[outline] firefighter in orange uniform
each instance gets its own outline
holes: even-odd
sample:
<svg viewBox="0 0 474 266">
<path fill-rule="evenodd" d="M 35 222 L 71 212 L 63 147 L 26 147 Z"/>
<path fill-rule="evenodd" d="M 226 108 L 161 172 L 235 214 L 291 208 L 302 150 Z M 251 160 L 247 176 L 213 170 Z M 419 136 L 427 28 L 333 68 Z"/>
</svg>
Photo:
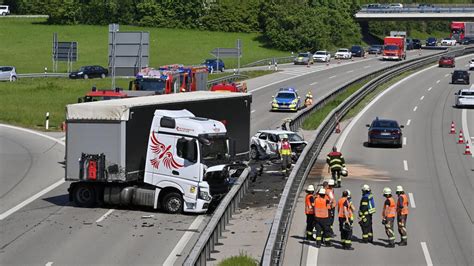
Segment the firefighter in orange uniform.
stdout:
<svg viewBox="0 0 474 266">
<path fill-rule="evenodd" d="M 324 188 L 320 188 L 314 202 L 314 212 L 315 218 L 314 222 L 316 233 L 316 248 L 320 248 L 323 239 L 326 246 L 331 246 L 331 233 L 329 221 L 329 216 L 330 204 L 329 200 L 326 195 L 326 192 Z"/>
<path fill-rule="evenodd" d="M 339 227 L 341 235 L 341 240 L 343 248 L 347 250 L 353 250 L 351 245 L 352 231 L 352 207 L 350 201 L 349 202 L 350 191 L 344 190 L 342 196 L 338 202 L 338 209 Z"/>
<path fill-rule="evenodd" d="M 310 184 L 306 190 L 305 205 L 306 225 L 306 239 L 309 240 L 314 240 L 313 234 L 314 222 L 314 186 Z"/>
<path fill-rule="evenodd" d="M 395 200 L 393 198 L 391 193 L 391 189 L 387 187 L 386 186 L 383 190 L 383 194 L 386 199 L 383 207 L 382 218 L 382 223 L 385 227 L 385 230 L 387 235 L 389 239 L 388 247 L 392 248 L 395 247 L 395 235 L 393 230 L 395 217 L 396 215 L 397 209 Z"/>
<path fill-rule="evenodd" d="M 409 201 L 407 195 L 406 195 L 402 186 L 397 186 L 396 194 L 398 195 L 397 206 L 397 216 L 398 232 L 399 232 L 401 236 L 401 240 L 399 243 L 400 246 L 406 246 L 407 244 L 407 236 L 406 223 L 409 210 L 408 211 Z"/>
<path fill-rule="evenodd" d="M 330 201 L 331 208 L 330 209 L 330 221 L 329 219 L 331 229 L 332 231 L 333 233 L 333 222 L 334 224 L 335 211 L 337 203 L 337 201 L 334 194 L 334 187 L 335 183 L 333 179 L 330 179 L 330 180 L 323 182 L 323 186 L 326 190 L 326 194 L 328 197 Z M 334 238 L 334 233 L 331 234 Z"/>
</svg>

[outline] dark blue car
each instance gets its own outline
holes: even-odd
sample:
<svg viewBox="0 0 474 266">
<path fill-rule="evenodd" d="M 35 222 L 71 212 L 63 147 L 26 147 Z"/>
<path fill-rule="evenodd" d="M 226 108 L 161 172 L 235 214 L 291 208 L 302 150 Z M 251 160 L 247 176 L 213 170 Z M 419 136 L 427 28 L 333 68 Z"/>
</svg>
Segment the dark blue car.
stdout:
<svg viewBox="0 0 474 266">
<path fill-rule="evenodd" d="M 275 97 L 274 95 L 271 103 L 272 109 L 271 108 L 272 111 L 283 110 L 288 110 L 296 112 L 302 107 L 301 104 L 301 100 L 297 93 L 296 89 L 292 88 L 281 88 Z"/>
<path fill-rule="evenodd" d="M 211 72 L 211 70 L 215 72 L 215 71 L 219 71 L 224 72 L 225 68 L 225 66 L 224 62 L 220 59 L 219 60 L 215 59 L 206 59 L 203 65 L 207 66 L 209 72 Z"/>
<path fill-rule="evenodd" d="M 426 41 L 426 46 L 437 46 L 437 39 L 433 37 L 429 37 Z"/>
<path fill-rule="evenodd" d="M 393 145 L 400 148 L 402 147 L 402 131 L 403 125 L 399 125 L 397 121 L 393 120 L 383 119 L 376 118 L 371 124 L 365 126 L 369 127 L 368 134 L 368 146 L 372 146 L 378 144 L 382 144 Z"/>
</svg>

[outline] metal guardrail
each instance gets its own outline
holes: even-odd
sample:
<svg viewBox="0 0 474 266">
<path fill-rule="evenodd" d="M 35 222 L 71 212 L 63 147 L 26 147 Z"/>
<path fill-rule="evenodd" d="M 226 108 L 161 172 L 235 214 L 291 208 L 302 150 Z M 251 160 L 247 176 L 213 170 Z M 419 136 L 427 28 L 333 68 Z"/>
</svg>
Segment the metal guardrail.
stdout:
<svg viewBox="0 0 474 266">
<path fill-rule="evenodd" d="M 293 62 L 293 61 L 296 56 L 292 55 L 293 56 L 279 57 L 268 58 L 262 59 L 245 65 L 242 67 L 247 67 L 262 66 L 273 65 L 276 63 L 280 64 L 285 63 L 289 63 Z"/>
<path fill-rule="evenodd" d="M 245 79 L 249 77 L 245 75 L 236 74 L 232 74 L 234 75 L 230 75 L 214 79 L 207 82 L 207 86 L 209 87 L 219 83 L 226 82 L 231 82 L 235 81 L 239 79 Z"/>
<path fill-rule="evenodd" d="M 275 218 L 272 225 L 265 249 L 261 264 L 265 266 L 270 265 L 281 265 L 283 262 L 285 247 L 291 222 L 293 217 L 293 209 L 307 177 L 323 146 L 335 128 L 339 118 L 343 117 L 349 110 L 359 102 L 368 94 L 384 83 L 406 71 L 416 69 L 425 65 L 433 63 L 437 61 L 440 55 L 449 54 L 460 55 L 474 52 L 474 47 L 468 47 L 464 48 L 454 48 L 449 51 L 427 56 L 406 62 L 402 64 L 380 70 L 357 79 L 343 86 L 336 91 L 327 95 L 312 108 L 305 111 L 295 119 L 287 124 L 293 131 L 301 125 L 305 118 L 322 107 L 327 102 L 331 100 L 351 85 L 364 79 L 378 74 L 382 74 L 369 82 L 348 98 L 337 107 L 325 118 L 316 131 L 316 136 L 302 153 L 294 168 L 288 180 L 282 195 Z"/>
<path fill-rule="evenodd" d="M 222 233 L 232 217 L 233 214 L 236 210 L 241 200 L 247 192 L 250 178 L 249 177 L 250 173 L 249 168 L 246 168 L 247 174 L 242 175 L 234 185 L 228 194 L 224 198 L 219 205 L 212 216 L 206 227 L 201 234 L 198 240 L 190 253 L 186 259 L 183 265 L 197 265 L 204 266 L 209 258 L 215 246 L 218 242 L 218 239 L 222 237 Z"/>
<path fill-rule="evenodd" d="M 69 75 L 69 73 L 28 73 L 26 74 L 17 74 L 17 77 L 20 78 L 38 78 L 55 77 L 68 77 Z"/>
<path fill-rule="evenodd" d="M 469 13 L 474 12 L 474 6 L 470 6 L 468 7 L 428 7 L 420 8 L 416 7 L 412 8 L 411 7 L 407 8 L 365 8 L 360 9 L 358 13 L 371 13 L 375 14 L 380 13 L 380 14 L 391 13 Z"/>
</svg>

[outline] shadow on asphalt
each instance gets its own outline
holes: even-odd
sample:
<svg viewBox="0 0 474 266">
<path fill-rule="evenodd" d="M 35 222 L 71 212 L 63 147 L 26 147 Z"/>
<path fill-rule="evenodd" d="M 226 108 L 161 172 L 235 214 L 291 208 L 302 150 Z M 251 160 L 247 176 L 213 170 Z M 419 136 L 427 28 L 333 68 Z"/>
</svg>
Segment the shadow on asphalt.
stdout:
<svg viewBox="0 0 474 266">
<path fill-rule="evenodd" d="M 363 145 L 366 148 L 381 148 L 398 149 L 402 147 L 400 147 L 395 145 L 383 144 L 370 144 L 370 146 L 368 142 L 364 142 Z"/>
<path fill-rule="evenodd" d="M 44 200 L 55 205 L 60 206 L 66 206 L 70 204 L 69 200 L 69 196 L 68 194 L 64 194 L 56 196 L 52 197 L 42 199 Z"/>
</svg>

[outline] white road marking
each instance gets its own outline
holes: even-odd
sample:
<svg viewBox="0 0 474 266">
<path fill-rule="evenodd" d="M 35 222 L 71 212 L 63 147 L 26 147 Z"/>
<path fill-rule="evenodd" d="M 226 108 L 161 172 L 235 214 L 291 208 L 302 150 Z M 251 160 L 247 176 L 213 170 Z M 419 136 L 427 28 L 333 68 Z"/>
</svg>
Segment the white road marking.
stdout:
<svg viewBox="0 0 474 266">
<path fill-rule="evenodd" d="M 311 85 L 315 85 L 319 83 L 317 81 L 310 84 Z"/>
<path fill-rule="evenodd" d="M 332 76 L 328 78 L 331 79 L 336 77 L 336 75 Z"/>
<path fill-rule="evenodd" d="M 410 202 L 411 208 L 416 208 L 416 206 L 414 198 L 413 193 L 408 193 Z"/>
<path fill-rule="evenodd" d="M 379 64 L 387 64 L 385 63 L 387 62 L 383 61 Z"/>
<path fill-rule="evenodd" d="M 310 244 L 308 247 L 308 251 L 306 263 L 307 266 L 316 266 L 319 264 L 317 264 L 319 249 L 314 246 Z"/>
<path fill-rule="evenodd" d="M 473 139 L 470 137 L 469 130 L 467 120 L 467 109 L 462 109 L 461 117 L 462 121 L 463 134 L 464 138 L 468 140 L 469 139 Z M 470 156 L 474 158 L 474 153 Z M 472 141 L 470 147 L 472 150 Z"/>
<path fill-rule="evenodd" d="M 423 100 L 425 96 L 422 96 L 420 99 L 421 102 Z"/>
<path fill-rule="evenodd" d="M 406 123 L 406 126 L 409 126 L 411 122 L 411 119 L 408 119 Z"/>
<path fill-rule="evenodd" d="M 369 65 L 367 66 L 365 66 L 364 69 L 370 68 L 372 66 Z"/>
<path fill-rule="evenodd" d="M 354 70 L 350 70 L 345 73 L 350 73 L 354 72 Z"/>
<path fill-rule="evenodd" d="M 65 144 L 64 142 L 60 140 L 50 136 L 31 130 L 19 127 L 4 124 L 0 124 L 0 127 L 3 127 L 12 129 L 21 131 L 32 134 L 49 139 L 60 144 L 64 146 Z"/>
<path fill-rule="evenodd" d="M 437 80 L 436 82 L 437 84 L 440 83 L 440 80 Z"/>
<path fill-rule="evenodd" d="M 199 228 L 205 217 L 204 215 L 200 215 L 195 218 L 195 219 L 190 226 L 189 226 L 188 231 L 185 232 L 179 241 L 171 252 L 168 257 L 163 264 L 163 265 L 167 266 L 171 266 L 175 264 L 176 260 L 178 259 L 178 255 L 181 255 L 182 252 L 185 247 L 192 237 L 194 233 L 190 231 L 189 230 L 195 230 Z"/>
<path fill-rule="evenodd" d="M 432 89 L 432 87 L 430 87 L 429 86 L 428 91 L 431 91 Z"/>
<path fill-rule="evenodd" d="M 53 264 L 53 262 L 49 262 L 44 265 L 46 266 L 52 266 Z"/>
<path fill-rule="evenodd" d="M 296 74 L 283 71 L 284 72 L 279 72 L 277 73 L 281 74 L 289 75 L 297 77 L 301 75 L 300 74 Z"/>
<path fill-rule="evenodd" d="M 386 94 L 395 88 L 399 85 L 411 78 L 431 69 L 436 67 L 439 65 L 433 65 L 433 66 L 426 68 L 407 77 L 397 82 L 382 92 L 370 102 L 359 112 L 345 129 L 339 139 L 336 146 L 339 151 L 342 147 L 345 141 L 351 130 L 354 126 L 369 109 L 379 100 Z"/>
<path fill-rule="evenodd" d="M 102 221 L 116 209 L 111 209 L 109 210 L 103 215 L 98 219 L 97 218 L 96 223 L 100 223 Z"/>
<path fill-rule="evenodd" d="M 252 110 L 251 113 L 257 112 L 256 111 L 256 110 Z"/>
<path fill-rule="evenodd" d="M 55 188 L 64 183 L 65 183 L 64 179 L 62 179 L 44 189 L 17 205 L 1 214 L 0 215 L 0 220 L 3 220 L 12 214 L 25 206 L 34 201 Z"/>
<path fill-rule="evenodd" d="M 407 140 L 407 138 L 405 137 L 403 137 L 403 145 L 406 146 Z"/>
<path fill-rule="evenodd" d="M 404 160 L 403 162 L 404 170 L 407 171 L 408 171 L 408 165 L 407 160 Z"/>
<path fill-rule="evenodd" d="M 426 242 L 421 242 L 421 244 L 424 255 L 427 265 L 428 266 L 433 266 L 433 264 L 427 247 Z"/>
<path fill-rule="evenodd" d="M 451 74 L 445 74 L 445 77 L 447 77 Z"/>
<path fill-rule="evenodd" d="M 415 106 L 413 110 L 415 113 L 416 111 L 418 107 L 419 106 Z"/>
</svg>

